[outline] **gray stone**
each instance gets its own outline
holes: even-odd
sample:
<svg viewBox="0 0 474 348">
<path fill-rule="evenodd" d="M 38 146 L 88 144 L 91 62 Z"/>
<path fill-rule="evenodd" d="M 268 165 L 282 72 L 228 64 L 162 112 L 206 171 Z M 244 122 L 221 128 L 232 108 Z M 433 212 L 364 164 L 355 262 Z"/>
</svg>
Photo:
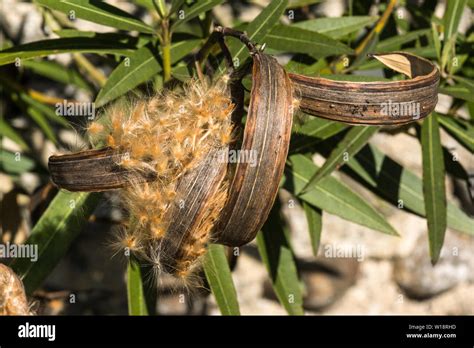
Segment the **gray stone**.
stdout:
<svg viewBox="0 0 474 348">
<path fill-rule="evenodd" d="M 472 270 L 474 269 L 474 256 L 472 252 L 474 248 L 474 238 L 464 235 L 459 235 L 448 230 L 446 236 L 440 259 L 434 267 L 431 263 L 428 248 L 428 244 L 426 235 L 420 237 L 418 241 L 418 247 L 414 248 L 411 255 L 401 258 L 397 258 L 394 265 L 394 278 L 396 282 L 409 297 L 420 299 L 427 299 L 450 289 L 462 282 L 472 282 L 474 278 Z"/>
</svg>

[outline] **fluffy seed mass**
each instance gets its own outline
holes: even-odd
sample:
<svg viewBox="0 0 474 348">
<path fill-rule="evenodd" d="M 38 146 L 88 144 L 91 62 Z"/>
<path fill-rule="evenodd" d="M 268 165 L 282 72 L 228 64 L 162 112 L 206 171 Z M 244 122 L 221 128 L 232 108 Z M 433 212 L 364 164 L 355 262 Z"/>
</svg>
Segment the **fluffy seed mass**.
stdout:
<svg viewBox="0 0 474 348">
<path fill-rule="evenodd" d="M 128 218 L 125 224 L 126 228 L 121 234 L 121 247 L 127 248 L 143 259 L 158 263 L 160 255 L 156 255 L 156 245 L 166 234 L 172 218 L 167 212 L 176 202 L 176 188 L 180 178 L 198 165 L 203 158 L 212 150 L 226 148 L 232 138 L 232 128 L 231 115 L 234 109 L 228 86 L 228 77 L 224 77 L 212 82 L 193 79 L 186 83 L 180 91 L 170 91 L 145 100 L 139 100 L 132 102 L 118 102 L 108 108 L 100 118 L 88 126 L 87 132 L 91 141 L 94 146 L 110 146 L 122 154 L 117 164 L 131 171 L 153 171 L 158 179 L 151 182 L 130 181 L 130 185 L 120 191 L 124 207 L 128 212 Z M 217 206 L 213 207 L 200 224 L 204 228 L 197 228 L 195 237 L 183 242 L 183 260 L 176 260 L 179 267 L 176 271 L 176 275 L 185 276 L 204 252 L 212 225 L 225 201 L 226 193 L 224 189 L 218 192 Z M 160 249 L 160 254 L 167 251 Z"/>
</svg>

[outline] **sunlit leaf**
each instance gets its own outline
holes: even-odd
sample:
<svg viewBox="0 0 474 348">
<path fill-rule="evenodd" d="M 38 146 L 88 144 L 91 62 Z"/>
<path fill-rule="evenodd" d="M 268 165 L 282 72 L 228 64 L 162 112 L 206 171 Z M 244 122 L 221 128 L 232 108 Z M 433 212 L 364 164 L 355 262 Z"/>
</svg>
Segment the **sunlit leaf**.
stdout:
<svg viewBox="0 0 474 348">
<path fill-rule="evenodd" d="M 66 253 L 72 243 L 79 234 L 83 227 L 87 222 L 88 216 L 92 213 L 101 195 L 97 193 L 81 193 L 59 192 L 48 207 L 32 230 L 30 237 L 26 240 L 24 244 L 37 246 L 38 250 L 38 259 L 34 262 L 27 258 L 18 258 L 14 260 L 11 266 L 16 273 L 20 275 L 23 281 L 27 294 L 31 295 L 43 282 L 44 280 L 53 270 Z"/>
<path fill-rule="evenodd" d="M 103 1 L 95 0 L 36 0 L 39 4 L 47 7 L 53 10 L 59 11 L 69 16 L 73 15 L 76 18 L 80 18 L 92 22 L 124 30 L 144 32 L 147 33 L 153 33 L 153 28 L 126 12 Z"/>
<path fill-rule="evenodd" d="M 443 245 L 446 228 L 446 218 L 447 214 L 446 207 L 445 174 L 443 155 L 441 145 L 439 130 L 439 126 L 436 113 L 424 119 L 421 132 L 421 136 L 423 159 L 423 189 L 425 201 L 425 208 L 428 225 L 429 240 L 431 260 L 433 264 L 437 262 Z"/>
<path fill-rule="evenodd" d="M 302 306 L 303 301 L 295 260 L 286 235 L 284 229 L 284 224 L 281 219 L 278 201 L 273 208 L 267 221 L 257 236 L 257 243 L 259 252 L 263 262 L 265 265 L 270 276 L 275 294 L 280 302 L 289 314 L 294 315 L 300 315 L 304 314 Z"/>
<path fill-rule="evenodd" d="M 224 245 L 210 244 L 204 262 L 204 269 L 210 288 L 213 293 L 222 315 L 240 315 L 239 302 L 238 304 L 237 295 L 232 278 L 232 276 L 227 259 Z"/>
<path fill-rule="evenodd" d="M 379 213 L 362 198 L 345 185 L 336 179 L 330 176 L 325 177 L 317 184 L 313 190 L 307 193 L 299 195 L 303 187 L 307 184 L 318 168 L 311 160 L 305 156 L 298 154 L 289 157 L 289 165 L 285 170 L 285 179 L 284 188 L 306 202 L 332 214 L 337 215 L 345 219 L 387 234 L 396 235 L 398 234 L 380 213 Z"/>
</svg>

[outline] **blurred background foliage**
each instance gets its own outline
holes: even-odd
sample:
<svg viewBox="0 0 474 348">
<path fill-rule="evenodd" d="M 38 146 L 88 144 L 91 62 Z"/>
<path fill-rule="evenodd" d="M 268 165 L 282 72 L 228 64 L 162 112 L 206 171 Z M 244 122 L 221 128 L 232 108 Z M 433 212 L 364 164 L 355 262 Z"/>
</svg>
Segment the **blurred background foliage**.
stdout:
<svg viewBox="0 0 474 348">
<path fill-rule="evenodd" d="M 36 263 L 18 259 L 10 263 L 22 277 L 28 294 L 38 299 L 56 298 L 40 289 L 45 279 L 58 270 L 57 266 L 82 230 L 89 228 L 101 234 L 101 228 L 90 228 L 91 221 L 112 225 L 120 223 L 120 214 L 111 213 L 109 206 L 115 206 L 112 194 L 104 204 L 100 194 L 58 192 L 50 183 L 46 159 L 53 153 L 87 148 L 87 143 L 82 136 L 87 120 L 83 117 L 61 117 L 56 112 L 56 104 L 65 102 L 94 102 L 98 113 L 105 105 L 129 94 L 148 95 L 165 88 L 174 88 L 194 74 L 193 55 L 211 33 L 214 24 L 245 30 L 252 40 L 265 46 L 266 52 L 275 55 L 289 72 L 355 81 L 398 80 L 404 77 L 367 58 L 367 53 L 403 50 L 435 61 L 441 71 L 440 96 L 444 102 L 427 120 L 396 128 L 355 127 L 302 114 L 297 115 L 282 187 L 292 198 L 278 200 L 269 219 L 257 239 L 257 252 L 267 269 L 273 293 L 289 314 L 302 314 L 306 308 L 304 297 L 308 295 L 281 205 L 301 204 L 307 219 L 311 247 L 315 256 L 321 254 L 320 239 L 325 233 L 323 221 L 327 213 L 388 235 L 406 234 L 411 231 L 396 230 L 384 215 L 386 205 L 426 218 L 431 263 L 435 264 L 439 258 L 447 228 L 472 236 L 474 232 L 472 213 L 472 156 L 466 162 L 459 161 L 457 153 L 443 143 L 440 131 L 452 138 L 471 156 L 474 146 L 474 28 L 472 24 L 473 0 L 427 1 L 355 1 L 288 0 L 274 1 L 172 0 L 136 0 L 131 2 L 82 0 L 69 1 L 35 0 L 30 3 L 3 0 L 0 11 L 1 40 L 0 63 L 1 110 L 0 131 L 1 136 L 2 242 L 38 243 L 41 257 Z M 222 314 L 239 314 L 240 310 L 231 272 L 238 260 L 236 251 L 212 244 L 204 262 L 203 280 L 212 291 Z M 150 314 L 156 311 L 155 294 L 146 278 L 148 270 L 129 259 L 127 273 L 128 308 L 130 314 Z M 413 172 L 404 163 L 392 158 L 370 140 L 378 133 L 385 133 L 387 142 L 401 133 L 418 140 L 422 151 L 422 175 Z M 244 64 L 249 57 L 241 42 L 229 38 L 228 44 L 236 65 Z M 445 180 L 456 180 L 461 203 L 450 200 Z M 222 53 L 215 49 L 208 63 L 215 69 L 224 69 Z M 385 204 L 373 205 L 364 192 L 369 192 Z M 28 14 L 16 15 L 15 7 L 22 10 L 28 4 Z M 92 245 L 101 254 L 106 245 Z M 317 156 L 328 161 L 312 161 Z M 310 189 L 300 192 L 308 183 Z M 120 273 L 112 275 L 121 280 Z"/>
</svg>

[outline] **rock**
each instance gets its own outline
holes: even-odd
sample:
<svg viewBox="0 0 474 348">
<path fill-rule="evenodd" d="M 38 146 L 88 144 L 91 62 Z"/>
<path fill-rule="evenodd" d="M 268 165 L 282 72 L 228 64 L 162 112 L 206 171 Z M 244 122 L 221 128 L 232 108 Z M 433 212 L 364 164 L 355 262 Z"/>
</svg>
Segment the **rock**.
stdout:
<svg viewBox="0 0 474 348">
<path fill-rule="evenodd" d="M 319 257 L 316 261 L 306 264 L 299 265 L 301 272 L 301 277 L 305 285 L 305 292 L 303 300 L 303 305 L 306 310 L 318 311 L 335 303 L 338 299 L 342 297 L 346 290 L 356 282 L 359 266 L 359 261 L 355 258 L 335 258 L 331 259 L 324 257 Z"/>
<path fill-rule="evenodd" d="M 397 283 L 409 297 L 420 299 L 426 299 L 451 289 L 459 283 L 467 281 L 470 282 L 474 280 L 474 276 L 472 272 L 474 268 L 474 239 L 470 237 L 458 235 L 448 230 L 446 236 L 442 252 L 438 263 L 434 266 L 431 265 L 426 234 L 418 239 L 418 247 L 415 247 L 410 255 L 402 258 L 397 258 L 394 265 L 394 278 Z"/>
<path fill-rule="evenodd" d="M 304 284 L 303 303 L 304 309 L 310 311 L 319 311 L 331 305 L 341 298 L 348 288 L 356 282 L 359 267 L 359 263 L 356 258 L 336 258 L 318 257 L 316 260 L 309 262 L 298 260 L 298 268 L 300 272 L 300 277 Z M 264 297 L 277 301 L 277 298 L 272 287 L 271 283 L 268 279 L 264 284 Z"/>
</svg>

